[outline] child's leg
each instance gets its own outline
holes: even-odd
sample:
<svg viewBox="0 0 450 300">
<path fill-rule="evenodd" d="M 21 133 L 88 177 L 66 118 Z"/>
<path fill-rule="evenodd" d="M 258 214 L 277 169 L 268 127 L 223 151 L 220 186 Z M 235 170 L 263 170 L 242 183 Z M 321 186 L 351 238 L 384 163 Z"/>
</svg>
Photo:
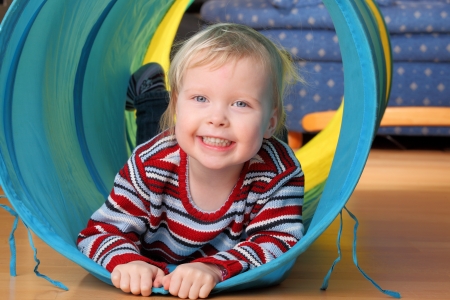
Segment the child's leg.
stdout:
<svg viewBox="0 0 450 300">
<path fill-rule="evenodd" d="M 136 100 L 136 121 L 137 127 L 136 144 L 138 145 L 145 142 L 149 140 L 158 134 L 160 129 L 159 126 L 160 118 L 167 108 L 169 96 L 167 90 L 163 90 L 159 91 L 154 91 L 148 92 L 139 96 Z"/>
<path fill-rule="evenodd" d="M 143 66 L 134 73 L 130 79 L 127 94 L 126 108 L 129 109 L 136 108 L 136 119 L 137 129 L 136 144 L 138 145 L 147 141 L 159 133 L 159 122 L 161 117 L 168 105 L 169 97 L 165 85 L 164 72 L 160 65 L 156 63 L 150 63 Z"/>
</svg>

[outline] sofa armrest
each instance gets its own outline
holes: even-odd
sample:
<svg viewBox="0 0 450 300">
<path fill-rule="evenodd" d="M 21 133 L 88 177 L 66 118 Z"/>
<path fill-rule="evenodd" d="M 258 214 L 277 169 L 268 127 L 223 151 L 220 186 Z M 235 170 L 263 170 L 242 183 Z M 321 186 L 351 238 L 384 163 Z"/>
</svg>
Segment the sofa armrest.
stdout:
<svg viewBox="0 0 450 300">
<path fill-rule="evenodd" d="M 392 126 L 450 126 L 450 107 L 387 107 L 380 125 L 381 127 Z M 302 126 L 306 131 L 313 132 L 321 131 L 328 124 L 335 112 L 336 111 L 325 111 L 323 112 L 316 112 L 305 115 L 302 121 Z"/>
</svg>

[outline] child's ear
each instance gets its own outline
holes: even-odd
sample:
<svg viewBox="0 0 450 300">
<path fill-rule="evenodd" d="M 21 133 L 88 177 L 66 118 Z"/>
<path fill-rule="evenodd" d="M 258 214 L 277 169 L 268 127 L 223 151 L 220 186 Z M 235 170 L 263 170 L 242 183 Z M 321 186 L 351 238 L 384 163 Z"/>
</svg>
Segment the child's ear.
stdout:
<svg viewBox="0 0 450 300">
<path fill-rule="evenodd" d="M 271 114 L 269 122 L 268 127 L 265 132 L 263 137 L 267 139 L 271 137 L 275 132 L 277 125 L 278 121 L 278 117 L 277 116 L 278 112 L 277 109 L 274 109 Z"/>
</svg>

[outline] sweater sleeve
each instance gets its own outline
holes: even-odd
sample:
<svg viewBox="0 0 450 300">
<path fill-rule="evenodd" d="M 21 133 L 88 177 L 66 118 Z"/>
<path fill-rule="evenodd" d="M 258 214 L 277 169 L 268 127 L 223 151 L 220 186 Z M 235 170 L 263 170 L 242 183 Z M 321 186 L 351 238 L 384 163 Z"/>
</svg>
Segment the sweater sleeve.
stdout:
<svg viewBox="0 0 450 300">
<path fill-rule="evenodd" d="M 133 154 L 126 164 L 115 177 L 113 188 L 106 202 L 93 214 L 88 222 L 87 227 L 80 232 L 77 239 L 77 245 L 79 250 L 94 261 L 103 266 L 110 272 L 118 265 L 127 263 L 133 261 L 144 261 L 158 267 L 168 274 L 167 264 L 154 261 L 140 254 L 141 246 L 140 238 L 146 231 L 149 226 L 149 205 L 144 204 L 149 200 L 149 194 L 143 183 L 145 174 L 142 162 L 136 154 Z"/>
<path fill-rule="evenodd" d="M 212 263 L 220 266 L 227 271 L 223 279 L 227 279 L 236 275 L 264 264 L 280 256 L 294 246 L 303 237 L 302 208 L 304 192 L 304 179 L 303 172 L 299 172 L 267 199 L 260 199 L 253 210 L 251 220 L 246 229 L 247 238 L 227 251 L 222 251 L 212 256 L 196 259 L 195 262 Z"/>
</svg>

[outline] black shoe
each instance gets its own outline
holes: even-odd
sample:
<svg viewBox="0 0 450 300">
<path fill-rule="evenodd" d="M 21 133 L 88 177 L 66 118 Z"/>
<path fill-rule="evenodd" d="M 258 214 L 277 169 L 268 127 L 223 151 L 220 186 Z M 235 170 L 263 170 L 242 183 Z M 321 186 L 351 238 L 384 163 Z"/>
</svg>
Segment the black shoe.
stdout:
<svg viewBox="0 0 450 300">
<path fill-rule="evenodd" d="M 166 90 L 165 83 L 165 78 L 164 71 L 161 66 L 157 63 L 152 62 L 144 65 L 139 68 L 130 78 L 128 87 L 127 91 L 126 104 L 125 106 L 126 110 L 134 110 L 135 106 L 136 98 L 141 95 L 148 92 L 161 90 L 164 91 Z"/>
</svg>

